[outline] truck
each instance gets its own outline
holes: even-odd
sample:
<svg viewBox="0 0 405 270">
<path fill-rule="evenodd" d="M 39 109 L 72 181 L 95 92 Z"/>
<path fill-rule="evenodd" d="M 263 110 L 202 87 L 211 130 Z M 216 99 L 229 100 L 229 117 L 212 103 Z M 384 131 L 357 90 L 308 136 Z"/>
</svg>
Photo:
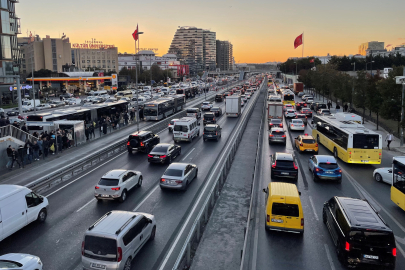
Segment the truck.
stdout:
<svg viewBox="0 0 405 270">
<path fill-rule="evenodd" d="M 239 117 L 241 114 L 241 99 L 240 95 L 235 95 L 231 96 L 227 96 L 225 101 L 226 103 L 226 115 L 230 117 Z"/>
<path fill-rule="evenodd" d="M 303 92 L 303 83 L 294 83 L 294 94 L 297 95 L 299 94 L 297 93 Z"/>
<path fill-rule="evenodd" d="M 279 118 L 277 119 L 282 119 L 283 117 L 283 103 L 281 102 L 268 102 L 268 109 L 267 107 L 268 113 L 268 119 Z"/>
<path fill-rule="evenodd" d="M 40 104 L 40 100 L 38 99 L 34 99 L 36 100 L 27 100 L 23 101 L 22 105 L 22 109 L 28 111 L 33 111 L 34 109 L 34 103 L 35 101 L 35 106 L 41 105 Z"/>
</svg>

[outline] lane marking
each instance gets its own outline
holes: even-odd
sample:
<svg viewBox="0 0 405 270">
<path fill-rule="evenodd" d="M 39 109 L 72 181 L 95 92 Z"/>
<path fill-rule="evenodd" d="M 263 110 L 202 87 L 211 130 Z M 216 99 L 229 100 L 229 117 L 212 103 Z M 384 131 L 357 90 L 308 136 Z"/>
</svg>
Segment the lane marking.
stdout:
<svg viewBox="0 0 405 270">
<path fill-rule="evenodd" d="M 396 247 L 401 253 L 404 258 L 405 258 L 405 252 L 404 251 L 398 243 L 399 241 L 397 240 L 401 238 L 398 237 L 398 239 L 396 235 L 395 237 L 397 241 L 397 243 Z"/>
<path fill-rule="evenodd" d="M 159 184 L 154 188 L 153 188 L 145 198 L 131 211 L 135 212 L 139 209 L 148 198 L 158 189 L 159 185 Z"/>
<path fill-rule="evenodd" d="M 319 219 L 315 209 L 313 201 L 311 196 L 309 196 L 310 203 L 315 216 L 316 220 L 319 221 Z"/>
<path fill-rule="evenodd" d="M 47 195 L 44 197 L 48 197 L 54 194 L 68 186 L 82 178 L 87 175 L 101 167 L 115 159 L 124 154 L 128 152 L 122 152 L 124 153 L 119 154 L 115 157 L 107 161 L 93 169 L 69 183 L 63 186 Z"/>
<path fill-rule="evenodd" d="M 194 148 L 190 150 L 190 152 L 181 160 L 183 161 L 196 149 Z"/>
<path fill-rule="evenodd" d="M 76 211 L 76 213 L 82 210 L 83 209 L 92 202 L 96 200 L 96 198 L 94 198 L 88 202 Z"/>
<path fill-rule="evenodd" d="M 332 257 L 330 253 L 329 248 L 327 244 L 324 244 L 324 245 L 326 252 L 327 256 L 331 269 L 331 270 L 335 270 L 335 268 Z"/>
</svg>

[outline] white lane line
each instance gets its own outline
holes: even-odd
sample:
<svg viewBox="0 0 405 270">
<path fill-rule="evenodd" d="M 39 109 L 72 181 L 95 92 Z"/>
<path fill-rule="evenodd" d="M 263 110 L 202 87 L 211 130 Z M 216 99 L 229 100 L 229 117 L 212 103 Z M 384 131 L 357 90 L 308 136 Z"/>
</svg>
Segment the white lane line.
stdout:
<svg viewBox="0 0 405 270">
<path fill-rule="evenodd" d="M 97 199 L 95 198 L 94 198 L 91 200 L 76 211 L 76 213 L 80 211 L 85 208 L 85 207 Z"/>
<path fill-rule="evenodd" d="M 131 211 L 136 212 L 143 204 L 157 189 L 159 187 L 159 183 L 155 188 L 153 188 L 145 198 Z"/>
<path fill-rule="evenodd" d="M 309 196 L 310 203 L 315 216 L 316 220 L 319 221 L 319 219 L 315 209 L 313 201 L 311 196 Z"/>
<path fill-rule="evenodd" d="M 183 161 L 196 149 L 194 148 L 190 150 L 190 152 L 181 160 Z"/>
<path fill-rule="evenodd" d="M 101 167 L 115 159 L 124 154 L 128 152 L 124 152 L 120 154 L 119 154 L 115 157 L 98 166 L 90 171 L 81 176 L 69 183 L 56 190 L 45 196 L 46 197 L 48 197 L 54 194 L 68 186 L 82 178 L 87 175 Z"/>
<path fill-rule="evenodd" d="M 324 244 L 324 245 L 326 252 L 327 256 L 331 269 L 331 270 L 335 270 L 335 267 L 333 262 L 332 257 L 331 255 L 328 247 L 327 244 Z"/>
<path fill-rule="evenodd" d="M 404 251 L 398 243 L 397 241 L 396 247 L 400 252 L 405 259 L 405 252 Z M 395 237 L 396 239 L 396 236 Z"/>
</svg>

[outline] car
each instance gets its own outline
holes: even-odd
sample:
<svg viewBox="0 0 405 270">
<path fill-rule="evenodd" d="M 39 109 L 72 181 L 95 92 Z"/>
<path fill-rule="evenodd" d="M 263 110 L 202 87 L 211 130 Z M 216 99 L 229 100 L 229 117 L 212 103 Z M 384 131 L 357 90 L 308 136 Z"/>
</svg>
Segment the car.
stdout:
<svg viewBox="0 0 405 270">
<path fill-rule="evenodd" d="M 294 145 L 299 152 L 315 152 L 316 156 L 318 154 L 319 146 L 318 148 L 318 143 L 317 143 L 312 135 L 304 134 L 306 135 L 301 135 L 297 136 L 294 140 Z"/>
<path fill-rule="evenodd" d="M 278 128 L 274 127 L 270 129 L 269 134 L 269 139 L 268 137 L 269 144 L 276 142 L 279 142 L 284 144 L 285 146 L 286 144 L 286 139 L 285 130 L 281 128 Z"/>
<path fill-rule="evenodd" d="M 342 178 L 342 171 L 338 164 L 336 160 L 333 156 L 325 155 L 314 155 L 309 159 L 308 163 L 309 169 L 312 173 L 313 181 L 316 182 L 319 180 L 334 180 L 341 184 Z"/>
<path fill-rule="evenodd" d="M 331 113 L 329 109 L 319 109 L 317 112 L 317 114 L 323 116 L 327 116 L 331 115 Z"/>
<path fill-rule="evenodd" d="M 105 102 L 106 99 L 101 97 L 97 97 L 91 100 L 93 101 L 91 101 L 93 104 L 97 104 Z M 123 97 L 119 100 L 127 100 L 125 99 L 127 98 Z"/>
<path fill-rule="evenodd" d="M 141 187 L 143 179 L 142 174 L 140 171 L 118 169 L 116 170 L 112 170 L 103 175 L 95 187 L 94 194 L 95 197 L 98 201 L 103 200 L 118 200 L 123 203 L 127 198 L 127 193 L 135 187 Z"/>
<path fill-rule="evenodd" d="M 205 113 L 203 119 L 203 125 L 210 124 L 215 124 L 217 122 L 215 114 L 211 112 L 207 113 Z"/>
<path fill-rule="evenodd" d="M 304 102 L 297 102 L 296 105 L 296 110 L 299 111 L 303 108 L 307 107 L 307 104 Z"/>
<path fill-rule="evenodd" d="M 274 118 L 273 118 L 269 120 L 269 129 L 274 128 L 272 127 L 276 127 L 283 128 L 283 124 L 282 119 Z"/>
<path fill-rule="evenodd" d="M 201 118 L 202 114 L 200 109 L 198 108 L 187 108 L 186 112 L 186 116 L 189 117 L 194 117 L 198 119 Z"/>
<path fill-rule="evenodd" d="M 174 125 L 175 121 L 177 121 L 180 119 L 171 119 L 171 120 L 168 125 L 168 129 L 170 133 L 171 131 L 172 133 Z"/>
<path fill-rule="evenodd" d="M 287 109 L 284 114 L 285 118 L 295 118 L 296 114 L 297 114 L 295 110 L 293 109 Z"/>
<path fill-rule="evenodd" d="M 315 104 L 311 104 L 311 109 L 315 111 L 316 112 L 320 110 L 321 109 L 328 109 L 327 104 L 319 102 L 315 102 Z"/>
<path fill-rule="evenodd" d="M 245 103 L 242 98 L 241 100 L 241 107 L 243 107 Z"/>
<path fill-rule="evenodd" d="M 313 96 L 308 94 L 303 95 L 301 98 L 303 101 L 307 101 L 305 100 L 310 97 L 313 98 Z"/>
<path fill-rule="evenodd" d="M 49 103 L 52 109 L 53 108 L 65 106 L 65 102 L 61 101 L 53 101 Z"/>
<path fill-rule="evenodd" d="M 210 140 L 214 140 L 218 141 L 222 136 L 222 128 L 217 124 L 206 124 L 208 125 L 204 126 L 203 135 L 203 140 L 205 141 Z"/>
<path fill-rule="evenodd" d="M 222 109 L 219 107 L 212 107 L 210 110 L 210 112 L 214 113 L 217 117 L 222 115 Z"/>
<path fill-rule="evenodd" d="M 63 94 L 62 94 L 58 97 L 62 98 L 66 98 L 64 99 L 69 98 L 73 97 L 73 95 L 69 93 L 65 93 Z"/>
<path fill-rule="evenodd" d="M 37 111 L 38 110 L 50 109 L 51 107 L 51 105 L 46 103 L 43 103 L 36 106 Z"/>
<path fill-rule="evenodd" d="M 304 114 L 308 117 L 312 117 L 312 112 L 310 108 L 302 108 L 300 112 L 300 114 Z"/>
<path fill-rule="evenodd" d="M 312 103 L 313 102 L 314 102 L 313 98 L 309 97 L 306 99 L 306 103 L 307 105 Z"/>
<path fill-rule="evenodd" d="M 201 110 L 209 110 L 214 106 L 209 102 L 203 102 L 201 106 Z"/>
<path fill-rule="evenodd" d="M 197 178 L 198 173 L 198 169 L 197 165 L 189 163 L 171 163 L 168 167 L 160 179 L 159 184 L 161 189 L 175 189 L 186 190 L 192 181 Z"/>
<path fill-rule="evenodd" d="M 290 130 L 301 131 L 305 130 L 305 126 L 304 122 L 300 119 L 292 119 L 289 123 L 288 125 Z"/>
<path fill-rule="evenodd" d="M 251 97 L 251 93 L 250 92 L 246 92 L 245 95 L 247 99 L 250 99 Z"/>
<path fill-rule="evenodd" d="M 299 119 L 301 119 L 304 123 L 306 126 L 308 122 L 307 120 L 307 116 L 305 114 L 297 113 L 296 117 L 294 118 Z"/>
<path fill-rule="evenodd" d="M 337 256 L 343 266 L 352 268 L 357 267 L 361 267 L 365 269 L 395 269 L 397 252 L 395 237 L 391 229 L 381 216 L 367 200 L 345 197 L 334 196 L 323 204 L 322 220 L 326 227 L 329 231 L 336 249 Z"/>
<path fill-rule="evenodd" d="M 159 143 L 154 147 L 148 155 L 148 162 L 151 163 L 166 163 L 171 164 L 173 159 L 177 158 L 181 153 L 181 146 L 173 144 L 167 143 Z"/>
<path fill-rule="evenodd" d="M 130 154 L 135 150 L 140 151 L 145 153 L 149 153 L 151 149 L 152 150 L 154 146 L 160 143 L 160 137 L 156 134 L 155 134 L 151 131 L 139 131 L 129 135 L 127 142 L 127 149 Z"/>
<path fill-rule="evenodd" d="M 1 256 L 0 257 L 0 269 L 8 269 L 29 270 L 42 270 L 43 268 L 43 264 L 39 257 L 32 255 L 28 254 L 14 253 L 8 253 L 10 254 L 5 254 Z"/>
<path fill-rule="evenodd" d="M 392 183 L 393 178 L 392 173 L 392 167 L 381 167 L 383 168 L 378 168 L 373 171 L 373 175 L 374 179 L 378 182 L 384 182 L 391 185 Z"/>
<path fill-rule="evenodd" d="M 6 115 L 9 116 L 18 116 L 19 114 L 18 108 L 13 108 L 13 109 L 7 112 Z M 18 110 L 15 110 L 16 109 Z"/>
<path fill-rule="evenodd" d="M 303 92 L 299 92 L 298 95 L 298 97 L 301 97 L 306 94 Z"/>
<path fill-rule="evenodd" d="M 216 94 L 215 98 L 215 102 L 222 102 L 224 98 L 224 95 L 222 94 Z"/>
<path fill-rule="evenodd" d="M 81 249 L 82 269 L 95 269 L 114 270 L 131 269 L 132 261 L 144 245 L 149 241 L 153 241 L 156 234 L 156 221 L 153 215 L 141 212 L 125 211 L 120 211 L 114 210 L 108 212 L 87 229 L 84 235 Z"/>
<path fill-rule="evenodd" d="M 200 123 L 198 121 L 195 117 L 183 117 L 175 122 L 174 124 L 173 131 L 173 138 L 174 142 L 186 141 L 191 142 L 194 138 L 199 137 L 200 133 L 200 126 L 199 128 Z"/>
<path fill-rule="evenodd" d="M 273 179 L 277 177 L 290 178 L 291 178 L 296 181 L 298 180 L 298 167 L 296 164 L 296 160 L 293 154 L 289 153 L 279 152 L 277 152 L 270 156 L 271 157 L 270 161 L 271 169 L 271 179 Z"/>
<path fill-rule="evenodd" d="M 284 112 L 288 110 L 289 109 L 290 109 L 294 110 L 294 106 L 290 104 L 287 104 L 283 106 L 283 110 Z"/>
</svg>

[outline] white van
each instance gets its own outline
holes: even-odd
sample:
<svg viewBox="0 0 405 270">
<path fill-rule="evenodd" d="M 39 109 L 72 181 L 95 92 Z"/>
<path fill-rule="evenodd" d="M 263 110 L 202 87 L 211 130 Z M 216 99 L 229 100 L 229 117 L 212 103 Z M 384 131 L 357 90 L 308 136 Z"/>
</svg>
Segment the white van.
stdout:
<svg viewBox="0 0 405 270">
<path fill-rule="evenodd" d="M 200 129 L 199 124 L 196 118 L 194 117 L 184 117 L 174 122 L 173 133 L 173 140 L 176 142 L 183 141 L 187 141 L 192 142 L 192 141 L 194 137 L 198 137 L 200 133 Z"/>
<path fill-rule="evenodd" d="M 47 216 L 47 212 L 48 202 L 47 198 L 38 195 L 28 188 L 16 185 L 0 185 L 0 242 L 4 239 L 34 221 L 44 222 Z"/>
<path fill-rule="evenodd" d="M 38 99 L 34 99 L 36 100 L 27 100 L 23 101 L 22 105 L 22 109 L 26 111 L 30 111 L 34 110 L 34 102 L 36 107 L 37 106 L 40 105 L 40 100 Z"/>
</svg>

